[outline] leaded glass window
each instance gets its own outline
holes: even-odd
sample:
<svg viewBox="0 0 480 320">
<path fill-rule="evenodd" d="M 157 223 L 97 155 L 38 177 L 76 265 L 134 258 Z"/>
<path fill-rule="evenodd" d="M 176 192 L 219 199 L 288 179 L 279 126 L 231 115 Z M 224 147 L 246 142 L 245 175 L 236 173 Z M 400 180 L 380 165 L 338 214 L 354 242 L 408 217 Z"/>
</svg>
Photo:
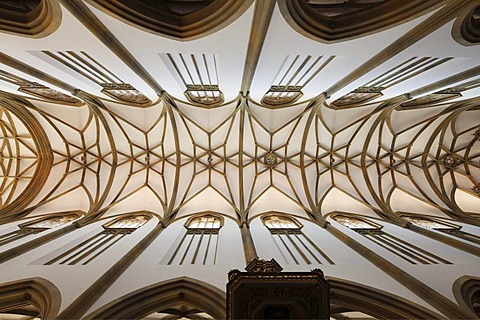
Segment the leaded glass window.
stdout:
<svg viewBox="0 0 480 320">
<path fill-rule="evenodd" d="M 174 264 L 179 265 L 191 264 L 212 265 L 216 264 L 219 240 L 219 231 L 223 224 L 223 219 L 215 215 L 207 214 L 206 215 L 196 216 L 188 220 L 185 226 L 186 230 L 178 243 L 173 245 L 174 251 L 168 257 L 167 264 L 170 265 Z"/>
<path fill-rule="evenodd" d="M 18 225 L 19 230 L 13 231 L 0 236 L 0 246 L 7 244 L 12 242 L 26 237 L 30 235 L 35 234 L 70 223 L 79 218 L 79 214 L 71 213 L 73 214 L 57 215 L 51 216 L 33 220 L 33 221 L 25 223 Z"/>
<path fill-rule="evenodd" d="M 45 265 L 58 264 L 74 265 L 79 264 L 86 265 L 94 260 L 126 236 L 130 234 L 142 226 L 150 220 L 152 216 L 145 214 L 138 215 L 129 215 L 118 218 L 103 225 L 104 230 L 72 246 L 54 258 L 46 262 Z"/>
<path fill-rule="evenodd" d="M 415 245 L 397 237 L 381 230 L 383 227 L 375 223 L 371 222 L 364 218 L 358 218 L 339 214 L 332 216 L 332 219 L 363 236 L 367 239 L 391 253 L 413 264 L 437 264 L 441 263 L 446 264 L 450 264 L 452 263 L 434 254 Z"/>
<path fill-rule="evenodd" d="M 438 220 L 438 219 L 424 217 L 410 216 L 401 216 L 412 223 L 421 227 L 434 230 L 471 242 L 475 243 L 480 245 L 480 236 L 475 234 L 470 233 L 460 230 L 462 226 Z"/>
<path fill-rule="evenodd" d="M 334 262 L 321 250 L 319 246 L 301 231 L 303 226 L 297 221 L 295 219 L 279 214 L 271 214 L 265 216 L 262 218 L 263 222 L 271 234 L 277 247 L 285 260 L 288 264 L 310 264 L 314 263 L 323 264 L 334 264 Z"/>
</svg>

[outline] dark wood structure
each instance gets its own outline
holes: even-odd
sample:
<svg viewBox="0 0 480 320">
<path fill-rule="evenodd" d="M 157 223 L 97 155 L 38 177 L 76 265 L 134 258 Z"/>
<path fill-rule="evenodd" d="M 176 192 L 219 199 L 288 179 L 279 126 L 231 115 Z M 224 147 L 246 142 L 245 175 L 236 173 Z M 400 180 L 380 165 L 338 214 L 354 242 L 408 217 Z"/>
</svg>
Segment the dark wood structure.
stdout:
<svg viewBox="0 0 480 320">
<path fill-rule="evenodd" d="M 310 272 L 282 272 L 282 267 L 273 259 L 269 261 L 254 259 L 246 268 L 246 273 L 238 270 L 232 270 L 229 274 L 229 281 L 227 285 L 227 319 L 329 319 L 330 296 L 330 288 L 328 282 L 324 279 L 323 272 L 319 269 L 315 269 Z"/>
</svg>

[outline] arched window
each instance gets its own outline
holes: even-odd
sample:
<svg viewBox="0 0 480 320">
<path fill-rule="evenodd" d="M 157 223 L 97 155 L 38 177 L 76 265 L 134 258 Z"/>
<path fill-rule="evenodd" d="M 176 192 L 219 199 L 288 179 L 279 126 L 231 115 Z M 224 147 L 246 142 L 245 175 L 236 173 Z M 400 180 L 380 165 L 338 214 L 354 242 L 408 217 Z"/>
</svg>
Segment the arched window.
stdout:
<svg viewBox="0 0 480 320">
<path fill-rule="evenodd" d="M 281 231 L 288 232 L 301 232 L 300 230 L 302 226 L 296 221 L 292 219 L 286 217 L 278 216 L 268 216 L 263 218 L 263 221 L 266 227 L 273 233 L 278 231 L 281 232 Z"/>
<path fill-rule="evenodd" d="M 332 219 L 349 228 L 355 230 L 379 230 L 383 227 L 382 226 L 368 222 L 367 221 L 363 219 L 359 219 L 347 216 L 337 215 L 333 217 L 332 218 Z"/>
<path fill-rule="evenodd" d="M 288 55 L 285 58 L 272 82 L 270 89 L 266 92 L 261 101 L 263 106 L 274 109 L 286 106 L 296 102 L 303 94 L 301 90 L 307 86 L 334 58 L 334 56 L 325 57 L 321 56 L 301 55 Z"/>
<path fill-rule="evenodd" d="M 92 84 L 103 88 L 100 92 L 120 102 L 142 106 L 151 104 L 151 100 L 141 92 L 130 84 L 125 82 L 102 63 L 86 52 L 82 51 L 40 51 L 38 53 L 54 66 L 61 66 L 61 68 L 69 69 L 77 75 Z"/>
<path fill-rule="evenodd" d="M 393 254 L 413 264 L 437 264 L 441 263 L 448 264 L 452 263 L 419 247 L 381 230 L 383 226 L 372 222 L 366 219 L 339 214 L 332 216 L 332 219 L 344 226 L 362 235 L 369 240 Z"/>
<path fill-rule="evenodd" d="M 332 105 L 339 109 L 344 108 L 349 108 L 361 105 L 374 100 L 382 96 L 383 91 L 396 85 L 402 82 L 407 81 L 444 63 L 452 59 L 450 58 L 440 58 L 414 57 L 407 60 L 388 70 L 379 76 L 366 83 L 362 86 L 332 102 Z"/>
<path fill-rule="evenodd" d="M 172 254 L 167 255 L 169 258 L 167 262 L 168 265 L 175 264 L 181 265 L 188 264 L 214 265 L 216 261 L 217 255 L 219 236 L 219 231 L 223 224 L 223 219 L 218 216 L 210 214 L 204 214 L 206 215 L 196 216 L 188 220 L 185 225 L 186 231 L 183 235 L 178 243 L 173 245 L 171 249 L 175 248 Z"/>
<path fill-rule="evenodd" d="M 130 233 L 142 226 L 149 221 L 151 217 L 147 215 L 137 215 L 135 216 L 129 216 L 120 218 L 108 223 L 103 226 L 105 230 L 115 230 L 126 231 Z"/>
<path fill-rule="evenodd" d="M 298 265 L 302 263 L 310 264 L 314 263 L 323 264 L 335 264 L 309 237 L 307 237 L 301 230 L 303 226 L 297 221 L 294 219 L 283 215 L 273 214 L 262 216 L 262 220 L 264 224 L 270 232 L 278 248 L 286 262 L 290 264 L 296 264 Z"/>
<path fill-rule="evenodd" d="M 25 223 L 18 225 L 19 230 L 13 231 L 0 236 L 0 246 L 20 239 L 30 235 L 35 234 L 54 228 L 67 224 L 79 218 L 81 214 L 75 213 L 67 213 L 60 215 L 61 214 L 52 215 L 48 217 L 44 217 Z"/>
<path fill-rule="evenodd" d="M 88 264 L 110 248 L 116 243 L 142 226 L 151 219 L 151 215 L 147 214 L 138 214 L 136 215 L 125 215 L 111 221 L 103 225 L 104 230 L 90 237 L 68 249 L 45 263 L 46 265 L 57 264 L 55 263 L 73 265 L 81 263 L 83 265 Z"/>
<path fill-rule="evenodd" d="M 217 61 L 218 57 L 214 54 L 193 54 L 171 53 L 161 54 L 161 56 L 165 63 L 172 71 L 178 81 L 180 86 L 186 89 L 184 94 L 189 101 L 196 105 L 200 105 L 206 108 L 214 107 L 224 102 L 224 96 L 220 89 L 219 84 L 217 65 Z"/>
<path fill-rule="evenodd" d="M 421 227 L 434 230 L 472 242 L 480 245 L 480 236 L 459 230 L 463 227 L 461 226 L 450 223 L 445 222 L 438 219 L 424 217 L 412 216 L 401 216 L 404 218 L 414 224 Z"/>
<path fill-rule="evenodd" d="M 211 233 L 217 233 L 221 226 L 221 220 L 219 217 L 208 215 L 204 215 L 206 216 L 202 216 L 191 219 L 187 224 L 186 227 L 189 231 L 199 231 L 203 232 L 207 231 L 211 231 Z"/>
</svg>

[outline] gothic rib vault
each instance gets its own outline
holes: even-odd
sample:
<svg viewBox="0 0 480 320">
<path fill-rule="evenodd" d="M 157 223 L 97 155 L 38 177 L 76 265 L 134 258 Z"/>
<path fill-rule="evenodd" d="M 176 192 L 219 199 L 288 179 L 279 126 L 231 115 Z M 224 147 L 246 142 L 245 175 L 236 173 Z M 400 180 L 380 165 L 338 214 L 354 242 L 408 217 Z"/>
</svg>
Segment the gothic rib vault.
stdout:
<svg viewBox="0 0 480 320">
<path fill-rule="evenodd" d="M 196 295 L 203 290 L 221 304 L 229 269 L 241 269 L 255 257 L 278 260 L 286 271 L 322 269 L 332 285 L 332 317 L 358 316 L 389 317 L 392 308 L 403 317 L 473 318 L 479 314 L 480 198 L 480 50 L 478 46 L 480 2 L 471 0 L 360 1 L 292 0 L 135 1 L 83 0 L 29 0 L 22 5 L 12 0 L 0 5 L 0 171 L 0 318 L 17 319 L 15 313 L 46 318 L 76 318 L 126 314 L 138 317 L 222 317 L 222 310 Z M 141 296 L 152 297 L 150 309 L 135 310 Z M 14 291 L 31 295 L 26 298 L 11 298 Z"/>
</svg>

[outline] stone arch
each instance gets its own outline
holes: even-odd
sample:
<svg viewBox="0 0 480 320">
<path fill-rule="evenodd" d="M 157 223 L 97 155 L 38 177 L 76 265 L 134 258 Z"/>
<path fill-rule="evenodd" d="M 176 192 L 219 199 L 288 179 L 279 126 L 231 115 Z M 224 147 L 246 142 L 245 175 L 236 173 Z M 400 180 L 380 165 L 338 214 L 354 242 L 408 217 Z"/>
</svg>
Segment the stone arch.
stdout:
<svg viewBox="0 0 480 320">
<path fill-rule="evenodd" d="M 477 318 L 480 318 L 480 277 L 468 276 L 465 275 L 459 278 L 454 282 L 452 290 L 455 298 L 462 309 L 471 311 L 475 314 Z"/>
<path fill-rule="evenodd" d="M 171 309 L 181 305 L 190 306 L 209 314 L 216 319 L 225 319 L 226 315 L 225 306 L 226 306 L 225 293 L 216 287 L 204 282 L 187 277 L 181 277 L 156 283 L 129 293 L 107 304 L 85 317 L 85 319 L 131 319 L 142 318 L 160 310 Z"/>
<path fill-rule="evenodd" d="M 157 34 L 178 40 L 192 40 L 208 35 L 221 29 L 237 19 L 248 9 L 254 0 L 219 0 L 211 1 L 191 12 L 181 13 L 174 10 L 165 2 L 160 1 L 156 2 L 121 0 L 86 0 L 91 4 L 108 14 L 113 16 L 126 23 L 151 33 Z"/>
<path fill-rule="evenodd" d="M 334 6 L 344 7 L 347 2 L 340 2 L 333 4 L 328 2 L 323 3 L 310 3 L 305 0 L 280 0 L 279 5 L 283 15 L 290 26 L 306 37 L 323 42 L 338 42 L 353 39 L 384 30 L 411 20 L 436 8 L 441 5 L 441 1 L 431 0 L 413 0 L 409 1 L 397 0 L 386 0 L 378 2 L 372 2 L 371 4 L 349 12 L 331 16 L 324 14 L 319 6 L 327 6 L 330 12 Z"/>
<path fill-rule="evenodd" d="M 454 23 L 452 30 L 452 37 L 459 43 L 464 46 L 468 46 L 477 45 L 480 43 L 480 3 L 476 2 L 472 2 L 472 5 L 465 8 L 460 11 L 457 18 Z"/>
<path fill-rule="evenodd" d="M 0 30 L 12 34 L 34 38 L 40 38 L 48 36 L 58 28 L 61 22 L 61 9 L 58 0 L 28 0 L 26 1 L 10 2 L 6 4 L 0 4 Z"/>
<path fill-rule="evenodd" d="M 336 278 L 328 278 L 331 292 L 331 302 L 330 313 L 333 314 L 338 312 L 355 311 L 359 311 L 379 319 L 439 319 L 444 317 L 437 313 L 415 303 L 390 293 L 355 282 Z"/>
<path fill-rule="evenodd" d="M 0 284 L 0 310 L 4 310 L 10 307 L 15 308 L 31 305 L 37 309 L 42 319 L 54 319 L 58 314 L 61 302 L 61 294 L 57 287 L 49 281 L 43 278 L 35 277 L 36 278 L 31 278 L 20 280 Z"/>
<path fill-rule="evenodd" d="M 22 212 L 35 198 L 40 192 L 47 180 L 51 171 L 51 164 L 53 161 L 53 155 L 51 146 L 47 134 L 41 124 L 29 110 L 32 105 L 25 99 L 17 97 L 8 93 L 0 92 L 0 112 L 7 111 L 13 115 L 26 129 L 33 142 L 34 147 L 36 154 L 36 163 L 32 176 L 24 190 L 13 198 L 9 203 L 0 205 L 0 223 L 10 222 L 22 217 L 26 216 L 29 212 Z M 12 159 L 22 155 L 13 154 L 7 155 Z M 5 155 L 2 155 L 2 160 L 5 160 Z"/>
</svg>

